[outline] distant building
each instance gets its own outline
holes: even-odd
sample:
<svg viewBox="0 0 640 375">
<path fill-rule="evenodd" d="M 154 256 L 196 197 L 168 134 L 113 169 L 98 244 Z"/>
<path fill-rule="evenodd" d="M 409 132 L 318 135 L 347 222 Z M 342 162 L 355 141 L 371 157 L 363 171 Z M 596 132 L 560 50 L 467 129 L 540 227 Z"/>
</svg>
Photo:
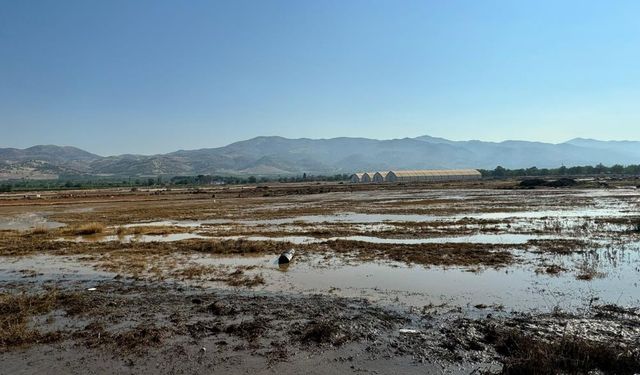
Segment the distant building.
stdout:
<svg viewBox="0 0 640 375">
<path fill-rule="evenodd" d="M 389 172 L 377 172 L 373 175 L 372 180 L 372 182 L 375 183 L 382 183 L 386 181 L 386 176 L 387 176 Z"/>
<path fill-rule="evenodd" d="M 458 170 L 394 170 L 386 172 L 363 172 L 353 174 L 350 179 L 352 183 L 364 183 L 403 182 L 426 182 L 449 181 L 472 180 L 478 180 L 482 178 L 481 173 L 474 169 L 462 169 Z"/>
<path fill-rule="evenodd" d="M 350 181 L 353 183 L 370 183 L 373 179 L 370 177 L 374 175 L 367 172 L 363 172 L 365 173 L 355 173 L 350 177 Z"/>
<path fill-rule="evenodd" d="M 403 170 L 389 171 L 386 176 L 385 181 L 388 182 L 426 182 L 464 180 L 478 180 L 482 177 L 480 172 L 474 169 L 462 169 L 458 170 Z"/>
<path fill-rule="evenodd" d="M 364 174 L 365 173 L 356 173 L 352 175 L 351 174 L 350 181 L 353 183 L 358 183 L 362 182 L 362 178 Z"/>
</svg>

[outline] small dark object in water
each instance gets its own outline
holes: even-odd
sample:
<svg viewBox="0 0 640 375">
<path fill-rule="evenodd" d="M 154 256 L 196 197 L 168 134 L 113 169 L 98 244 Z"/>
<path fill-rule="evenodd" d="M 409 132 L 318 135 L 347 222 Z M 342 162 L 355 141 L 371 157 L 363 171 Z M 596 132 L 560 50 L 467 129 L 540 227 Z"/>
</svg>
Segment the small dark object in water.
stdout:
<svg viewBox="0 0 640 375">
<path fill-rule="evenodd" d="M 554 188 L 569 187 L 577 185 L 577 183 L 574 179 L 568 178 L 561 178 L 556 180 L 552 180 L 548 181 L 540 178 L 533 178 L 527 179 L 522 180 L 519 184 L 520 188 L 524 188 L 531 189 L 538 187 L 552 187 Z"/>
<path fill-rule="evenodd" d="M 295 253 L 295 251 L 293 248 L 282 253 L 278 259 L 278 264 L 285 264 L 290 262 L 293 257 Z"/>
<path fill-rule="evenodd" d="M 547 182 L 545 186 L 552 187 L 557 187 L 555 188 L 562 187 L 569 187 L 577 185 L 577 183 L 574 179 L 568 178 L 561 178 L 556 180 Z"/>
<path fill-rule="evenodd" d="M 532 179 L 528 179 L 522 180 L 518 185 L 522 188 L 528 188 L 532 189 L 539 186 L 544 186 L 548 182 L 544 180 L 539 178 L 534 178 Z"/>
</svg>

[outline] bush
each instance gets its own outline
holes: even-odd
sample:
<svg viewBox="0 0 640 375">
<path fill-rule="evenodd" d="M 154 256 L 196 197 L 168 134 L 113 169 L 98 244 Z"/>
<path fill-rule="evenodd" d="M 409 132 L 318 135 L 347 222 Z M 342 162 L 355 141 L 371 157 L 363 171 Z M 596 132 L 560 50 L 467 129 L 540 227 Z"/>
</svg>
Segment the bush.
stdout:
<svg viewBox="0 0 640 375">
<path fill-rule="evenodd" d="M 75 234 L 80 235 L 88 235 L 102 233 L 104 232 L 105 228 L 104 224 L 95 222 L 89 222 L 91 223 L 83 224 L 76 228 L 75 233 Z"/>
</svg>

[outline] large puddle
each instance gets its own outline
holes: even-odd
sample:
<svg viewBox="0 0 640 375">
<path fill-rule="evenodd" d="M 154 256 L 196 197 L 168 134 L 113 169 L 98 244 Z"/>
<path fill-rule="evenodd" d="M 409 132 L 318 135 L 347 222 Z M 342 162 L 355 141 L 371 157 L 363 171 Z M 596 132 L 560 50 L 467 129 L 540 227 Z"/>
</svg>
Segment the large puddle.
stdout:
<svg viewBox="0 0 640 375">
<path fill-rule="evenodd" d="M 51 229 L 63 227 L 66 224 L 49 220 L 46 214 L 42 213 L 25 213 L 7 217 L 0 216 L 0 230 L 13 230 L 22 231 L 37 228 L 42 228 Z"/>
<path fill-rule="evenodd" d="M 575 311 L 585 307 L 590 303 L 610 303 L 628 306 L 638 306 L 640 302 L 640 287 L 638 277 L 640 270 L 640 244 L 634 244 L 621 251 L 601 250 L 593 253 L 559 257 L 548 257 L 552 262 L 571 270 L 575 270 L 576 265 L 590 264 L 599 275 L 590 280 L 581 280 L 577 278 L 578 271 L 570 271 L 553 275 L 537 272 L 537 266 L 527 263 L 500 269 L 490 268 L 472 271 L 467 268 L 457 267 L 444 268 L 440 267 L 408 266 L 402 263 L 390 262 L 376 262 L 352 263 L 313 255 L 293 262 L 285 268 L 278 267 L 273 256 L 228 258 L 196 258 L 195 261 L 203 264 L 246 265 L 258 265 L 263 275 L 268 281 L 265 290 L 311 293 L 330 293 L 350 297 L 362 297 L 392 303 L 401 303 L 412 306 L 437 305 L 445 303 L 450 305 L 471 308 L 477 305 L 500 306 L 509 311 L 536 310 L 549 312 L 557 308 L 569 311 Z M 534 256 L 522 252 L 519 256 L 532 258 Z"/>
<path fill-rule="evenodd" d="M 450 307 L 460 307 L 474 313 L 485 311 L 474 306 L 483 305 L 508 311 L 531 311 L 549 312 L 558 308 L 568 311 L 576 311 L 594 303 L 602 304 L 611 303 L 626 306 L 638 306 L 640 302 L 640 287 L 638 277 L 640 270 L 640 242 L 617 251 L 603 250 L 592 253 L 548 258 L 554 263 L 569 270 L 556 275 L 536 273 L 537 266 L 527 262 L 501 269 L 487 268 L 472 270 L 461 267 L 429 267 L 393 262 L 353 262 L 312 254 L 298 253 L 290 264 L 284 267 L 277 265 L 277 255 L 228 257 L 197 254 L 189 257 L 188 261 L 193 264 L 235 267 L 240 266 L 258 266 L 246 273 L 262 274 L 267 283 L 254 289 L 264 291 L 314 294 L 319 293 L 361 298 L 386 304 L 401 304 L 418 307 L 445 304 Z M 60 256 L 39 255 L 28 257 L 5 257 L 0 265 L 0 288 L 5 284 L 15 282 L 81 282 L 99 287 L 100 282 L 112 279 L 116 274 L 97 270 L 92 264 L 90 259 L 79 256 Z M 576 265 L 589 264 L 600 274 L 591 280 L 578 280 Z M 223 284 L 191 280 L 183 283 L 198 285 L 208 285 L 218 288 L 230 288 Z M 522 252 L 517 255 L 534 260 L 533 255 Z"/>
<path fill-rule="evenodd" d="M 113 279 L 114 273 L 97 270 L 93 267 L 84 262 L 82 256 L 37 255 L 26 257 L 4 257 L 0 263 L 0 287 L 5 283 L 20 281 L 47 282 L 51 281 L 82 282 L 96 282 Z"/>
<path fill-rule="evenodd" d="M 640 302 L 640 290 L 638 275 L 640 268 L 640 245 L 636 244 L 612 255 L 605 250 L 599 252 L 558 258 L 554 262 L 569 269 L 575 269 L 576 264 L 590 263 L 600 274 L 591 280 L 579 280 L 576 272 L 569 271 L 554 275 L 536 272 L 536 265 L 525 264 L 499 269 L 490 268 L 472 271 L 466 268 L 456 267 L 449 268 L 414 266 L 393 262 L 373 262 L 353 263 L 316 256 L 295 260 L 285 268 L 277 266 L 275 256 L 230 258 L 202 257 L 193 259 L 196 263 L 235 266 L 260 266 L 259 271 L 268 280 L 262 290 L 310 293 L 329 293 L 349 297 L 361 297 L 387 303 L 398 303 L 419 307 L 431 304 L 457 306 L 474 310 L 476 305 L 486 305 L 494 308 L 499 306 L 508 311 L 523 311 L 534 310 L 549 312 L 558 308 L 568 311 L 575 311 L 594 303 L 610 303 L 628 306 L 637 306 Z M 519 254 L 526 257 L 531 255 Z"/>
<path fill-rule="evenodd" d="M 550 218 L 559 219 L 620 217 L 639 216 L 640 212 L 629 207 L 625 206 L 618 208 L 587 208 L 559 210 L 543 210 L 496 212 L 488 212 L 461 214 L 443 215 L 409 214 L 385 214 L 349 212 L 330 215 L 306 215 L 272 219 L 250 220 L 215 219 L 179 221 L 161 221 L 129 224 L 124 227 L 151 226 L 171 226 L 195 228 L 202 226 L 222 224 L 239 224 L 249 226 L 256 226 L 294 224 L 298 223 L 305 224 L 339 223 L 352 224 L 376 224 L 409 222 L 414 223 L 440 221 L 454 221 L 466 219 L 487 220 L 526 219 L 545 219 Z"/>
<path fill-rule="evenodd" d="M 468 218 L 490 220 L 515 219 L 534 219 L 553 218 L 557 219 L 570 218 L 594 218 L 617 217 L 623 217 L 640 215 L 640 212 L 634 211 L 627 207 L 622 207 L 619 209 L 604 208 L 598 209 L 584 209 L 562 210 L 521 211 L 517 212 L 493 212 L 473 214 L 455 215 L 458 219 Z"/>
<path fill-rule="evenodd" d="M 92 242 L 103 242 L 116 241 L 124 243 L 139 242 L 169 242 L 193 239 L 203 239 L 212 238 L 192 233 L 172 233 L 174 234 L 152 235 L 137 234 L 127 235 L 92 235 L 68 237 L 59 238 L 58 241 Z"/>
<path fill-rule="evenodd" d="M 242 235 L 218 237 L 212 237 L 194 233 L 171 233 L 173 234 L 151 235 L 136 234 L 126 235 L 89 235 L 58 238 L 58 241 L 93 242 L 103 242 L 116 241 L 124 243 L 137 242 L 169 242 L 193 239 L 207 239 L 213 241 L 236 240 L 288 242 L 294 244 L 303 244 L 320 243 L 339 240 L 355 241 L 379 244 L 402 244 L 409 245 L 433 243 L 470 243 L 493 244 L 524 244 L 533 240 L 571 239 L 571 238 L 548 235 L 518 234 L 478 234 L 461 236 L 416 238 L 382 238 L 370 236 L 349 236 L 322 238 L 307 236 L 246 236 Z"/>
<path fill-rule="evenodd" d="M 123 227 L 127 228 L 144 227 L 166 227 L 164 226 L 173 227 L 178 227 L 195 228 L 208 225 L 225 224 L 229 224 L 234 221 L 227 219 L 207 219 L 205 220 L 167 220 L 147 222 L 142 222 L 123 225 Z"/>
</svg>

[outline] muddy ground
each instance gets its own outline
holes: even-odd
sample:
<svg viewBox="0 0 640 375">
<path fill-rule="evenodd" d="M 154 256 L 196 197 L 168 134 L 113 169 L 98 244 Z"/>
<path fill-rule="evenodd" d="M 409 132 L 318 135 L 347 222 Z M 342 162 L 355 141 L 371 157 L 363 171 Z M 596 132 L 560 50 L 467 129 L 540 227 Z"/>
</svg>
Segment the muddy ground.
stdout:
<svg viewBox="0 0 640 375">
<path fill-rule="evenodd" d="M 519 189 L 517 180 L 415 185 L 300 184 L 226 188 L 142 191 L 108 190 L 1 195 L 0 207 L 0 373 L 314 373 L 636 373 L 640 372 L 640 194 L 633 180 L 581 184 L 572 188 Z M 291 264 L 280 267 L 275 261 L 280 253 L 291 248 L 298 250 Z"/>
</svg>

